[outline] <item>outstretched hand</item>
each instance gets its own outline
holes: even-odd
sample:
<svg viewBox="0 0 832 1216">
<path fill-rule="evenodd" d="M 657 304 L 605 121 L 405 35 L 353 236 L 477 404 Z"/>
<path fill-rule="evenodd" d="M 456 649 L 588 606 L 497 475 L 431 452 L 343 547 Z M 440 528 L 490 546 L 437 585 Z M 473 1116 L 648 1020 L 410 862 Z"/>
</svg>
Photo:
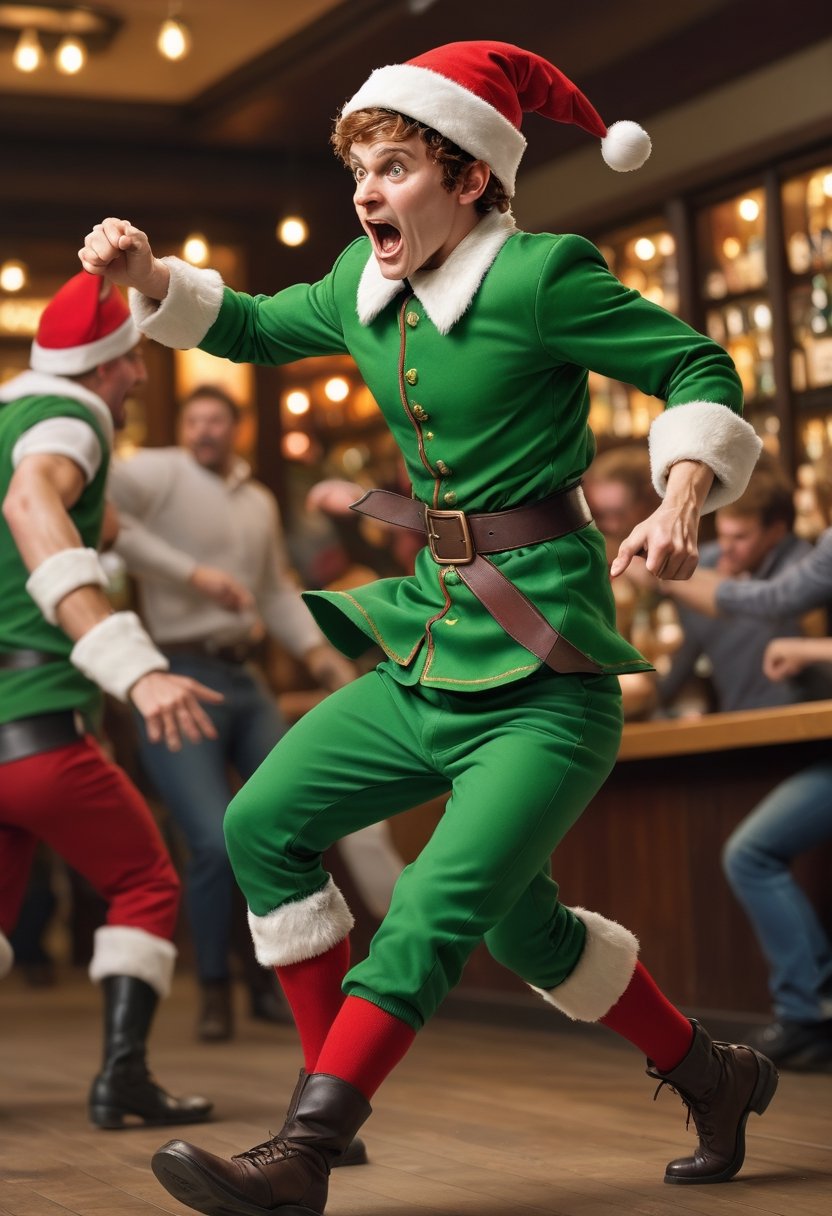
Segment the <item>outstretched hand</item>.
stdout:
<svg viewBox="0 0 832 1216">
<path fill-rule="evenodd" d="M 644 521 L 636 526 L 622 543 L 610 568 L 610 577 L 615 578 L 628 569 L 636 556 L 644 556 L 647 573 L 661 580 L 688 580 L 695 571 L 699 560 L 698 533 L 701 511 L 713 480 L 713 472 L 702 463 L 691 459 L 684 459 L 673 464 L 668 473 L 666 494 L 660 506 Z"/>
<path fill-rule="evenodd" d="M 146 234 L 126 220 L 110 217 L 95 225 L 78 253 L 83 268 L 93 275 L 102 276 L 119 285 L 133 287 L 153 299 L 163 300 L 168 290 L 169 272 L 166 266 L 155 257 Z"/>
<path fill-rule="evenodd" d="M 217 733 L 213 723 L 199 702 L 218 704 L 224 700 L 222 694 L 191 678 L 162 671 L 152 671 L 141 677 L 130 690 L 130 699 L 144 718 L 150 743 L 163 741 L 171 752 L 180 750 L 183 736 L 192 743 L 198 743 L 204 738 L 217 738 Z"/>
</svg>

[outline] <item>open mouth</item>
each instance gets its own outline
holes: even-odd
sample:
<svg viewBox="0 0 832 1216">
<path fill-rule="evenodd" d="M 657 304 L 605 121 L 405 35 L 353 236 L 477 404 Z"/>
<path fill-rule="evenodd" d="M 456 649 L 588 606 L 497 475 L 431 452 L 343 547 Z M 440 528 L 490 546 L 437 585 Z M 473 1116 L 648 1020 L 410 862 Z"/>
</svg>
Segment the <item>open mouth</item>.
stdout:
<svg viewBox="0 0 832 1216">
<path fill-rule="evenodd" d="M 400 231 L 390 223 L 370 221 L 367 226 L 376 254 L 382 257 L 389 257 L 393 255 L 399 250 L 402 240 Z"/>
</svg>

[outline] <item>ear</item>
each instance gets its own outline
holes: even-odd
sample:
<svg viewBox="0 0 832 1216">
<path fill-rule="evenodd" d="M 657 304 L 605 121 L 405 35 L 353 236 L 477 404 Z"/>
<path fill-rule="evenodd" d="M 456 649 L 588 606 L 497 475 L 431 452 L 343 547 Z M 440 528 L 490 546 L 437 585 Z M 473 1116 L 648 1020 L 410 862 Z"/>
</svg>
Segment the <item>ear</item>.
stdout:
<svg viewBox="0 0 832 1216">
<path fill-rule="evenodd" d="M 492 172 L 484 161 L 478 160 L 469 164 L 461 180 L 461 187 L 459 197 L 460 204 L 471 205 L 481 197 L 487 186 Z"/>
</svg>

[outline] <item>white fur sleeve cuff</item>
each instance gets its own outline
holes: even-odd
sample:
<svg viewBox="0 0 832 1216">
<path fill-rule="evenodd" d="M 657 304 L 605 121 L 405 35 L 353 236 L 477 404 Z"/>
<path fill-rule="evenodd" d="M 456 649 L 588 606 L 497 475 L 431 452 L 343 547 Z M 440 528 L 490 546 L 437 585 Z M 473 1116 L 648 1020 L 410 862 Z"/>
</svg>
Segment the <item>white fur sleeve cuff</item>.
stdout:
<svg viewBox="0 0 832 1216">
<path fill-rule="evenodd" d="M 158 651 L 135 613 L 124 611 L 109 616 L 95 625 L 77 641 L 70 655 L 70 660 L 81 672 L 105 691 L 121 701 L 126 701 L 130 690 L 137 680 L 152 671 L 163 671 L 169 668 L 168 660 Z"/>
<path fill-rule="evenodd" d="M 762 443 L 751 425 L 724 405 L 712 402 L 692 402 L 669 407 L 652 422 L 649 435 L 649 445 L 653 485 L 661 498 L 665 496 L 669 471 L 672 465 L 683 460 L 700 461 L 714 472 L 714 481 L 702 511 L 707 513 L 735 501 L 744 491 L 760 453 Z"/>
<path fill-rule="evenodd" d="M 108 581 L 96 550 L 89 548 L 68 548 L 53 554 L 42 561 L 30 575 L 26 584 L 26 590 L 50 624 L 57 624 L 56 608 L 67 595 L 81 587 L 93 585 L 106 587 Z"/>
<path fill-rule="evenodd" d="M 155 301 L 133 289 L 128 293 L 134 322 L 144 334 L 164 345 L 177 349 L 191 349 L 200 343 L 218 316 L 222 302 L 224 285 L 218 271 L 197 268 L 175 257 L 162 258 L 170 273 L 169 291 L 163 301 Z"/>
</svg>

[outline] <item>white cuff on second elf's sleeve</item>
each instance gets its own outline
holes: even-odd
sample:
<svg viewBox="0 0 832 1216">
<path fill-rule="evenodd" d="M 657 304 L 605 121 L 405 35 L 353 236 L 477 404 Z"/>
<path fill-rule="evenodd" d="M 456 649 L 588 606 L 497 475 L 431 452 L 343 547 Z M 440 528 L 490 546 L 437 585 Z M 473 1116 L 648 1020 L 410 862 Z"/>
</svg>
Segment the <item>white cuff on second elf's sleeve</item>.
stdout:
<svg viewBox="0 0 832 1216">
<path fill-rule="evenodd" d="M 26 590 L 37 605 L 46 620 L 51 624 L 57 624 L 57 608 L 66 596 L 84 586 L 107 586 L 107 576 L 101 565 L 98 552 L 91 548 L 72 547 L 53 553 L 43 560 L 31 573 L 26 583 Z"/>
<path fill-rule="evenodd" d="M 134 612 L 123 611 L 111 615 L 98 622 L 77 641 L 70 655 L 70 661 L 86 676 L 106 692 L 122 701 L 126 701 L 130 690 L 139 678 L 153 671 L 167 671 L 170 663 L 156 648 Z"/>
<path fill-rule="evenodd" d="M 224 286 L 220 274 L 214 270 L 198 268 L 176 257 L 166 257 L 160 260 L 167 266 L 170 274 L 168 293 L 162 301 L 156 301 L 131 288 L 129 292 L 129 300 L 133 318 L 138 328 L 149 337 L 162 344 L 177 349 L 189 349 L 198 346 L 216 320 L 222 303 Z"/>
<path fill-rule="evenodd" d="M 653 421 L 648 435 L 653 485 L 660 496 L 665 496 L 669 471 L 672 465 L 683 460 L 700 461 L 714 472 L 714 481 L 702 511 L 708 513 L 734 501 L 744 492 L 763 445 L 751 425 L 725 405 L 712 402 L 691 402 L 669 407 Z"/>
</svg>

